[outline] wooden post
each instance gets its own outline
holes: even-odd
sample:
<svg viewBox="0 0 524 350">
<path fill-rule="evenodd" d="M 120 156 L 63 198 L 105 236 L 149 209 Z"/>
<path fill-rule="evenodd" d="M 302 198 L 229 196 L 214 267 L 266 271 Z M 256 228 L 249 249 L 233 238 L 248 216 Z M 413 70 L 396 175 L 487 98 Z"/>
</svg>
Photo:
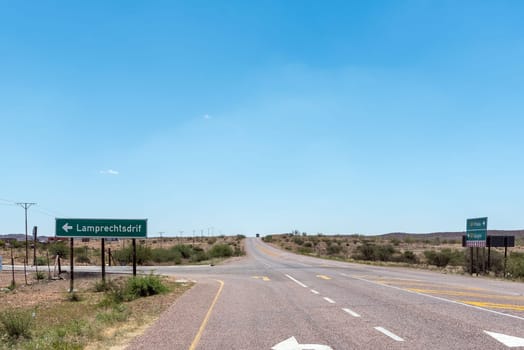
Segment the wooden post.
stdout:
<svg viewBox="0 0 524 350">
<path fill-rule="evenodd" d="M 112 257 L 111 248 L 108 248 L 108 263 L 111 268 L 112 265 Z"/>
<path fill-rule="evenodd" d="M 24 258 L 24 272 L 25 280 L 25 284 L 28 285 L 27 277 L 26 262 L 26 258 Z"/>
<path fill-rule="evenodd" d="M 51 272 L 50 268 L 49 253 L 49 248 L 47 248 L 46 253 L 47 260 L 48 270 L 48 280 L 51 280 Z"/>
<path fill-rule="evenodd" d="M 133 251 L 132 255 L 133 261 L 133 276 L 136 276 L 136 266 L 137 262 L 136 255 L 136 240 L 134 237 L 132 240 L 132 245 Z"/>
<path fill-rule="evenodd" d="M 74 238 L 70 238 L 70 288 L 69 292 L 72 293 L 73 293 L 74 289 Z"/>
<path fill-rule="evenodd" d="M 506 278 L 506 274 L 507 258 L 507 248 L 508 248 L 507 244 L 507 240 L 505 240 L 505 246 L 504 261 L 504 265 L 503 274 L 504 278 Z"/>
<path fill-rule="evenodd" d="M 472 276 L 473 272 L 473 265 L 474 267 L 473 260 L 473 255 L 474 257 L 473 251 L 473 247 L 470 247 L 470 273 Z"/>
<path fill-rule="evenodd" d="M 102 274 L 102 281 L 105 285 L 105 276 L 106 272 L 105 267 L 105 240 L 103 237 L 101 240 L 101 256 Z"/>
<path fill-rule="evenodd" d="M 14 263 L 13 248 L 11 244 L 11 258 L 12 274 L 12 287 L 14 288 L 16 284 L 15 280 Z"/>
<path fill-rule="evenodd" d="M 475 265 L 476 265 L 475 267 L 477 278 L 479 274 L 479 249 L 480 248 L 476 247 L 476 261 Z"/>
<path fill-rule="evenodd" d="M 486 260 L 485 247 L 483 247 L 482 252 L 482 271 L 484 275 L 486 272 Z"/>
<path fill-rule="evenodd" d="M 488 255 L 487 268 L 488 272 L 490 271 L 491 267 L 491 245 L 489 245 L 488 248 Z"/>
</svg>

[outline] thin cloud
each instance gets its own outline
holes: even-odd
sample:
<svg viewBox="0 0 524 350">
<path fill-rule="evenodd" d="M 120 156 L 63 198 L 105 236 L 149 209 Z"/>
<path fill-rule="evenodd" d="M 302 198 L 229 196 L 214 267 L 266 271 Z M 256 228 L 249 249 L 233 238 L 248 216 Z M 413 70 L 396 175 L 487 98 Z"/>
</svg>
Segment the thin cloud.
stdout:
<svg viewBox="0 0 524 350">
<path fill-rule="evenodd" d="M 203 119 L 204 119 L 208 120 L 212 118 L 209 114 L 205 114 L 203 117 Z"/>
<path fill-rule="evenodd" d="M 98 173 L 105 175 L 119 175 L 119 171 L 113 170 L 114 169 L 110 169 L 106 170 L 102 170 Z"/>
</svg>

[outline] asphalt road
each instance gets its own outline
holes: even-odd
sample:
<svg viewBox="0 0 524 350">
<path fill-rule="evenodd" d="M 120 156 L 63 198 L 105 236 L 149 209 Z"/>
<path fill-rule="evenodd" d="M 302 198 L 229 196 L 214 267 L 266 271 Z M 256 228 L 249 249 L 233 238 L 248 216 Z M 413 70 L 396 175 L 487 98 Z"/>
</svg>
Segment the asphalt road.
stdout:
<svg viewBox="0 0 524 350">
<path fill-rule="evenodd" d="M 248 238 L 246 242 L 247 256 L 224 265 L 209 267 L 165 267 L 156 269 L 158 273 L 171 274 L 198 281 L 197 285 L 182 297 L 144 334 L 134 340 L 128 349 L 273 349 L 277 350 L 382 349 L 491 349 L 524 348 L 524 284 L 476 277 L 451 275 L 412 269 L 379 267 L 337 262 L 296 255 L 271 247 L 258 239 Z"/>
</svg>

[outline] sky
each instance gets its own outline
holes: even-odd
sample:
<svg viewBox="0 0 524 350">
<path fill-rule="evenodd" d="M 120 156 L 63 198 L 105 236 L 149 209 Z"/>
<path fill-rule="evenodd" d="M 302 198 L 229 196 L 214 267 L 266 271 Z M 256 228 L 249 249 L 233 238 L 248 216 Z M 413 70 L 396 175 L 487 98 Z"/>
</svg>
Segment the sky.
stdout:
<svg viewBox="0 0 524 350">
<path fill-rule="evenodd" d="M 148 218 L 148 236 L 207 234 L 268 234 L 297 230 L 311 234 L 377 234 L 395 232 L 465 231 L 466 218 L 488 216 L 488 229 L 524 229 L 524 97 L 524 3 L 520 1 L 295 1 L 0 1 L 0 233 L 24 233 L 24 211 L 16 202 L 36 202 L 28 211 L 28 226 L 38 226 L 41 235 L 54 235 L 54 218 Z"/>
</svg>

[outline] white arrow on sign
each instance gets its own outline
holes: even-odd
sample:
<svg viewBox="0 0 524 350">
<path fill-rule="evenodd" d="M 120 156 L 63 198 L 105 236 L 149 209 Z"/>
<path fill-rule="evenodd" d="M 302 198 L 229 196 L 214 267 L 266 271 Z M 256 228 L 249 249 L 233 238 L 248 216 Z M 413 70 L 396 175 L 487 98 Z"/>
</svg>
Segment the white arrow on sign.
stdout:
<svg viewBox="0 0 524 350">
<path fill-rule="evenodd" d="M 291 337 L 286 340 L 281 342 L 273 347 L 272 346 L 272 350 L 333 350 L 332 348 L 326 345 L 314 344 L 299 344 L 295 337 Z"/>
<path fill-rule="evenodd" d="M 524 338 L 516 337 L 494 332 L 484 331 L 487 334 L 494 338 L 508 347 L 520 347 L 524 346 Z"/>
<path fill-rule="evenodd" d="M 67 223 L 65 223 L 62 227 L 63 231 L 64 230 L 67 234 L 69 230 L 73 228 L 72 226 L 71 226 Z"/>
</svg>

